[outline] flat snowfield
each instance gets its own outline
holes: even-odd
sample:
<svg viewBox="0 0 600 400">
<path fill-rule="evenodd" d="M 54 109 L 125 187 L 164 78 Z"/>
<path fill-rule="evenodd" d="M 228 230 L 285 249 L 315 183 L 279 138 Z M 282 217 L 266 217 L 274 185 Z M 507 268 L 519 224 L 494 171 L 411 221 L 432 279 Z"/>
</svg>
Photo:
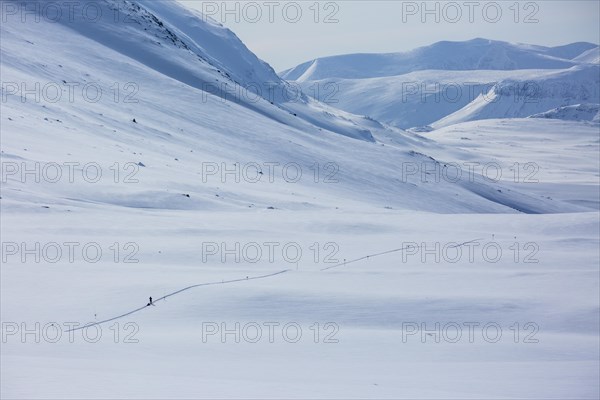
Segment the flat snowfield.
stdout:
<svg viewBox="0 0 600 400">
<path fill-rule="evenodd" d="M 404 79 L 383 74 L 348 76 L 345 88 L 369 94 L 339 105 L 376 108 L 388 121 L 354 115 L 297 92 L 256 56 L 229 29 L 173 2 L 104 0 L 96 3 L 105 17 L 91 24 L 83 20 L 25 22 L 14 12 L 2 16 L 1 190 L 0 347 L 0 397 L 8 399 L 362 398 L 445 399 L 599 399 L 600 360 L 600 129 L 593 89 L 599 87 L 594 44 L 572 44 L 562 49 L 511 45 L 478 39 L 460 45 L 469 61 L 492 45 L 492 70 L 438 72 L 443 65 L 403 54 L 397 71 L 417 81 L 471 79 L 476 87 L 493 82 L 499 100 L 494 106 L 479 98 L 455 104 L 421 104 L 415 94 L 406 104 L 420 109 L 396 114 L 394 91 Z M 544 91 L 535 105 L 516 103 L 504 90 L 509 80 L 525 77 L 517 68 L 528 68 L 527 79 L 565 83 L 567 97 Z M 327 80 L 328 68 L 289 70 L 290 79 Z M 397 127 L 409 120 L 438 125 L 404 131 Z M 462 55 L 447 44 L 426 54 Z M 511 71 L 501 70 L 506 57 L 519 61 Z M 250 85 L 273 97 L 244 92 Z M 393 105 L 380 109 L 370 98 Z M 461 62 L 457 68 L 477 68 Z"/>
<path fill-rule="evenodd" d="M 51 236 L 57 242 L 98 242 L 107 254 L 99 263 L 7 263 L 2 270 L 2 321 L 26 323 L 30 333 L 18 332 L 8 337 L 2 351 L 2 382 L 6 398 L 187 398 L 191 397 L 270 398 L 342 397 L 347 398 L 595 398 L 598 393 L 598 214 L 514 215 L 444 215 L 377 211 L 343 212 L 204 213 L 107 210 L 98 209 L 65 214 L 25 211 L 3 217 L 3 236 L 30 243 Z M 231 250 L 226 265 L 221 262 L 224 249 L 202 261 L 202 243 L 228 244 L 256 242 L 264 250 L 261 260 L 251 265 L 256 249 L 249 249 L 237 264 Z M 146 305 L 148 295 L 157 299 L 190 285 L 216 283 L 189 289 L 127 317 L 68 333 L 68 326 L 109 319 Z M 121 252 L 121 263 L 113 262 L 112 242 L 138 244 L 137 264 L 122 261 L 129 252 Z M 293 243 L 305 253 L 298 264 L 292 250 L 287 257 L 278 246 L 269 260 L 264 242 Z M 348 264 L 349 260 L 409 246 L 414 243 L 430 248 L 381 255 Z M 450 247 L 479 238 L 478 246 Z M 262 279 L 246 279 L 283 271 L 287 272 Z M 37 344 L 34 323 L 41 323 Z M 435 243 L 447 248 L 436 253 Z M 46 229 L 31 228 L 33 221 Z M 323 248 L 332 241 L 337 247 Z M 75 259 L 83 258 L 77 248 Z"/>
</svg>

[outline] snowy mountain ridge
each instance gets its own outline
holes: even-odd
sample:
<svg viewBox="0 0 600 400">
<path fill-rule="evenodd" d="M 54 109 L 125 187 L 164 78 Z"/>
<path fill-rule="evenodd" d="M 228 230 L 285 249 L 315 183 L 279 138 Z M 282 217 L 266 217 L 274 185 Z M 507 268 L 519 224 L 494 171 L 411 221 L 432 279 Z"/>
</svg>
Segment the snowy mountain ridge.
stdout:
<svg viewBox="0 0 600 400">
<path fill-rule="evenodd" d="M 557 119 L 577 121 L 589 121 L 597 123 L 600 123 L 600 105 L 596 104 L 579 104 L 575 105 L 559 107 L 543 113 L 531 115 L 529 118 L 536 118 Z"/>
<path fill-rule="evenodd" d="M 405 53 L 335 56 L 305 64 L 281 74 L 285 79 L 294 79 L 309 95 L 352 113 L 364 115 L 402 129 L 427 126 L 440 126 L 474 119 L 526 117 L 560 107 L 583 103 L 600 103 L 598 71 L 598 46 L 588 43 L 577 43 L 556 47 L 547 47 L 477 39 L 464 42 L 441 42 Z M 488 111 L 471 112 L 483 108 Z M 503 106 L 493 105 L 501 101 Z"/>
<path fill-rule="evenodd" d="M 437 128 L 467 121 L 498 118 L 523 118 L 542 113 L 552 109 L 585 103 L 600 104 L 600 65 L 594 64 L 584 64 L 566 70 L 562 70 L 525 79 L 506 79 L 495 84 L 488 93 L 484 93 L 461 109 L 431 124 L 432 127 Z"/>
<path fill-rule="evenodd" d="M 233 32 L 198 12 L 190 10 L 176 2 L 169 2 L 145 0 L 134 1 L 124 0 L 85 0 L 80 6 L 84 7 L 87 1 L 100 8 L 98 20 L 91 23 L 81 14 L 75 13 L 73 18 L 63 18 L 58 21 L 63 26 L 127 56 L 171 78 L 221 98 L 225 101 L 234 102 L 278 121 L 305 129 L 310 126 L 335 131 L 340 134 L 362 140 L 373 141 L 369 128 L 361 127 L 349 114 L 338 112 L 339 117 L 329 112 L 329 107 L 319 104 L 280 79 L 269 65 L 255 56 L 237 37 Z M 62 15 L 69 15 L 69 4 L 57 3 L 62 9 Z M 20 4 L 36 3 L 29 1 Z M 121 29 L 113 29 L 118 25 Z"/>
<path fill-rule="evenodd" d="M 555 47 L 548 47 L 524 44 L 516 44 L 505 42 L 479 38 L 462 42 L 444 41 L 403 53 L 371 54 L 350 54 L 320 58 L 301 64 L 296 67 L 280 72 L 280 76 L 286 80 L 304 82 L 331 78 L 358 79 L 394 76 L 422 70 L 449 70 L 454 71 L 477 70 L 511 70 L 534 69 L 565 69 L 580 64 L 574 58 L 587 51 L 598 48 L 596 44 L 581 42 Z"/>
<path fill-rule="evenodd" d="M 452 113 L 463 122 L 435 129 L 428 127 L 406 131 L 311 98 L 280 78 L 228 29 L 172 1 L 87 0 L 76 4 L 100 7 L 103 18 L 36 22 L 31 10 L 40 4 L 73 5 L 22 0 L 1 3 L 28 8 L 26 20 L 18 13 L 2 14 L 0 52 L 1 96 L 0 131 L 2 264 L 0 270 L 2 341 L 0 348 L 0 397 L 24 399 L 316 398 L 397 399 L 598 398 L 599 337 L 598 288 L 600 139 L 597 122 L 587 120 L 597 108 L 592 103 L 555 108 L 547 117 L 474 120 L 496 114 L 521 115 L 537 108 L 514 100 L 537 98 L 544 107 L 593 96 L 596 65 L 564 62 L 586 45 L 536 52 L 546 63 L 570 64 L 567 69 L 464 71 L 421 70 L 394 77 L 347 79 L 354 100 L 391 119 L 402 105 L 397 121 L 415 123 L 427 113 L 434 122 Z M 422 83 L 445 83 L 422 109 Z M 461 82 L 467 96 L 452 104 L 452 82 Z M 464 109 L 482 97 L 499 100 L 474 110 Z M 507 66 L 501 53 L 489 57 Z"/>
<path fill-rule="evenodd" d="M 440 147 L 418 135 L 387 127 L 371 119 L 359 117 L 333 108 L 302 95 L 299 101 L 272 102 L 262 98 L 232 98 L 206 90 L 202 85 L 220 80 L 234 86 L 234 79 L 246 82 L 258 76 L 271 77 L 272 71 L 251 54 L 245 54 L 241 42 L 221 26 L 209 23 L 173 3 L 138 2 L 109 0 L 102 3 L 107 11 L 118 3 L 120 12 L 134 23 L 115 23 L 112 17 L 87 26 L 77 19 L 71 24 L 36 23 L 25 24 L 13 19 L 2 25 L 2 73 L 7 82 L 92 82 L 108 94 L 116 83 L 136 83 L 138 90 L 136 101 L 116 104 L 111 96 L 105 96 L 99 101 L 70 101 L 66 95 L 58 102 L 35 102 L 13 87 L 4 94 L 3 113 L 9 120 L 3 121 L 3 159 L 33 162 L 66 161 L 75 157 L 139 163 L 142 171 L 152 169 L 152 183 L 122 188 L 65 185 L 31 186 L 13 177 L 4 187 L 4 205 L 23 206 L 23 202 L 38 204 L 48 198 L 65 209 L 78 204 L 109 204 L 115 206 L 151 208 L 200 209 L 222 206 L 245 209 L 260 205 L 265 208 L 334 207 L 336 199 L 352 193 L 363 201 L 381 206 L 442 212 L 469 212 L 485 210 L 492 212 L 559 212 L 580 207 L 530 195 L 520 190 L 502 189 L 502 182 L 490 182 L 477 175 L 467 181 L 431 183 L 422 180 L 419 174 L 398 178 L 398 168 L 423 161 L 443 165 L 443 150 L 434 162 L 427 154 Z M 197 185 L 197 179 L 207 160 L 235 165 L 276 161 L 282 165 L 303 165 L 304 178 L 291 193 L 287 184 L 269 185 L 267 181 L 257 185 L 237 185 Z M 315 165 L 337 165 L 340 183 L 333 185 L 318 185 L 307 181 L 308 169 Z M 222 57 L 242 57 L 247 60 L 219 72 Z M 176 28 L 166 21 L 192 20 L 183 28 Z M 41 137 L 29 128 L 33 125 L 53 133 Z M 212 48 L 201 40 L 216 38 Z M 63 51 L 61 42 L 68 43 L 68 51 Z M 63 148 L 55 148 L 55 142 L 63 143 Z M 285 81 L 275 83 L 285 89 Z"/>
</svg>

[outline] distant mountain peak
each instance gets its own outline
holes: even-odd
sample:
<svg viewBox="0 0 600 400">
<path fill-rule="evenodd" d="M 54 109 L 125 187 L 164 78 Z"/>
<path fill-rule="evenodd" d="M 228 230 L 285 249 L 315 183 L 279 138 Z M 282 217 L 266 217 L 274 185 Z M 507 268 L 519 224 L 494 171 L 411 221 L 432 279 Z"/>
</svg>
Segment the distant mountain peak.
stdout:
<svg viewBox="0 0 600 400">
<path fill-rule="evenodd" d="M 482 38 L 475 38 L 467 41 L 442 41 L 406 52 L 390 53 L 362 53 L 325 57 L 312 60 L 280 73 L 283 79 L 301 81 L 333 78 L 358 79 L 392 76 L 423 70 L 506 70 L 531 69 L 564 69 L 579 64 L 572 59 L 597 46 L 591 43 L 579 42 L 557 47 L 549 47 L 526 44 L 520 44 Z"/>
</svg>

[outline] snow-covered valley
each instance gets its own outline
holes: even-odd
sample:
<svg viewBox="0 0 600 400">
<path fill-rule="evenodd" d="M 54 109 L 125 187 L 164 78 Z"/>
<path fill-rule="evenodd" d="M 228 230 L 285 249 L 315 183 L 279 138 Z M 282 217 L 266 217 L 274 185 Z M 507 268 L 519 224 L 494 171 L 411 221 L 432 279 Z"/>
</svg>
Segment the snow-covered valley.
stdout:
<svg viewBox="0 0 600 400">
<path fill-rule="evenodd" d="M 2 7 L 1 46 L 2 103 L 0 120 L 2 176 L 1 203 L 1 398 L 578 398 L 599 398 L 600 130 L 597 113 L 599 79 L 594 47 L 584 43 L 557 48 L 511 46 L 499 69 L 499 49 L 474 62 L 486 41 L 476 40 L 461 53 L 468 59 L 442 65 L 428 56 L 369 64 L 370 76 L 315 75 L 303 82 L 289 72 L 279 77 L 268 64 L 256 57 L 229 29 L 173 2 L 107 0 L 91 3 L 101 7 L 103 16 L 92 24 L 77 16 L 54 23 L 44 19 L 23 21 L 19 7 L 35 7 L 38 2 L 10 2 Z M 462 83 L 478 94 L 467 103 L 424 103 L 414 93 L 398 120 L 388 119 L 383 103 L 403 105 L 397 94 L 404 83 L 430 80 Z M 476 103 L 480 95 L 497 94 L 531 81 L 548 83 L 535 106 L 504 101 Z M 340 83 L 340 104 L 312 98 L 308 84 L 326 84 L 332 76 Z M 401 130 L 426 125 L 429 129 Z"/>
</svg>

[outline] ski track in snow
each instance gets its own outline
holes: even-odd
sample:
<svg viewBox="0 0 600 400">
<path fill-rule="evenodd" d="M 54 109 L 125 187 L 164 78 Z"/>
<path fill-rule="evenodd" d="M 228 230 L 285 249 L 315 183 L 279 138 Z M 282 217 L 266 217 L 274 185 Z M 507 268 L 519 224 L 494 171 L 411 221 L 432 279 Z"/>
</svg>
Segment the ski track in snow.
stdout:
<svg viewBox="0 0 600 400">
<path fill-rule="evenodd" d="M 319 59 L 291 71 L 301 77 L 293 84 L 281 79 L 225 26 L 176 2 L 141 0 L 104 0 L 96 3 L 97 22 L 56 1 L 60 24 L 37 7 L 35 24 L 11 13 L 0 26 L 2 82 L 21 87 L 2 89 L 2 161 L 20 168 L 21 174 L 2 174 L 2 234 L 22 250 L 1 267 L 2 318 L 0 398 L 472 398 L 599 398 L 599 213 L 598 173 L 600 85 L 597 44 L 579 43 L 553 48 L 476 39 L 465 42 L 444 42 L 400 55 L 356 55 Z M 299 264 L 229 264 L 222 259 L 198 264 L 198 244 L 208 239 L 221 243 L 221 250 L 256 239 L 261 253 L 268 242 L 310 244 L 313 258 Z M 131 346 L 119 338 L 120 328 L 96 343 L 88 335 L 61 341 L 62 333 L 109 326 L 130 320 L 143 326 L 144 339 Z M 427 259 L 427 247 L 434 242 L 461 254 L 489 241 L 499 238 L 497 260 L 478 250 L 477 258 Z M 83 252 L 72 259 L 72 244 L 111 245 L 112 256 L 97 265 Z M 206 321 L 220 321 L 221 340 L 199 342 Z M 291 321 L 308 334 L 296 346 L 282 330 Z M 342 331 L 343 339 L 325 347 L 327 323 Z M 251 341 L 245 331 L 254 324 L 269 328 L 269 335 Z M 227 339 L 233 323 L 254 322 L 235 333 L 238 344 Z M 269 173 L 257 181 L 246 175 L 257 165 Z M 80 324 L 63 327 L 51 317 L 70 316 Z M 166 303 L 156 310 L 146 306 L 150 293 Z M 27 15 L 41 1 L 16 1 Z M 56 182 L 44 172 L 57 164 L 63 178 Z M 93 166 L 105 178 L 92 184 L 87 167 Z M 469 335 L 448 339 L 457 326 L 469 328 Z M 498 327 L 498 342 L 490 343 L 486 327 Z M 87 94 L 88 87 L 106 94 L 95 103 Z M 305 178 L 290 183 L 287 165 Z M 332 106 L 328 83 L 340 84 Z M 281 325 L 272 343 L 269 320 Z M 54 246 L 70 258 L 51 259 Z M 32 262 L 31 245 L 45 262 Z M 51 99 L 53 87 L 70 95 Z M 404 328 L 417 323 L 421 335 Z M 213 176 L 205 167 L 219 165 Z M 333 67 L 351 75 L 338 77 Z M 240 179 L 230 179 L 233 166 Z M 39 179 L 30 179 L 33 166 Z"/>
<path fill-rule="evenodd" d="M 251 280 L 264 279 L 282 274 L 290 271 L 288 268 L 287 270 L 283 270 L 273 273 L 265 275 L 237 279 L 225 281 L 204 283 L 192 285 L 181 289 L 154 300 L 153 303 L 165 300 L 169 297 L 174 296 L 182 292 L 195 288 L 203 286 L 207 286 L 227 284 Z M 70 332 L 88 328 L 93 326 L 97 326 L 109 322 L 128 316 L 146 309 L 150 305 L 146 305 L 112 318 L 89 324 L 66 331 Z"/>
<path fill-rule="evenodd" d="M 353 260 L 347 261 L 331 266 L 320 269 L 323 271 L 335 268 L 367 259 L 374 258 L 378 256 L 389 254 L 402 251 L 413 248 L 420 248 L 423 246 L 406 246 L 401 248 L 395 249 L 373 254 L 361 257 Z M 478 242 L 485 239 L 480 238 L 479 239 L 475 239 L 457 244 L 449 247 L 454 248 L 462 247 L 468 244 Z"/>
<path fill-rule="evenodd" d="M 159 298 L 153 301 L 153 304 L 157 302 L 165 300 L 169 297 L 171 297 L 188 290 L 199 287 L 234 283 L 238 282 L 269 278 L 283 274 L 290 271 L 290 268 L 273 273 L 265 275 L 250 277 L 218 282 L 213 282 L 197 284 L 186 287 Z M 321 271 L 324 271 L 354 263 L 367 259 L 415 248 L 419 248 L 422 246 L 406 246 L 404 247 L 368 255 L 321 269 Z M 128 316 L 146 309 L 150 305 L 148 304 L 115 317 L 92 323 L 66 331 L 69 332 L 85 329 L 94 326 L 96 326 Z M 454 248 L 462 247 L 468 244 L 478 242 L 485 239 L 479 238 L 457 244 L 449 247 Z"/>
</svg>

